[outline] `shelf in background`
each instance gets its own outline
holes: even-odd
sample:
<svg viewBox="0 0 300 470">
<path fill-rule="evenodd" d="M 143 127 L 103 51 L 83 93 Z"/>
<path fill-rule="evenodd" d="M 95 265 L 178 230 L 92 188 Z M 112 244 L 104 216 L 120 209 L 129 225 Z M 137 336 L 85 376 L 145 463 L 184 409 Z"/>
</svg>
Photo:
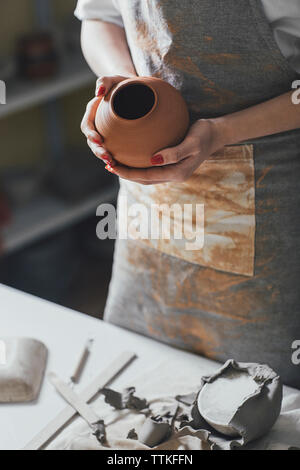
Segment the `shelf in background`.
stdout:
<svg viewBox="0 0 300 470">
<path fill-rule="evenodd" d="M 117 184 L 113 186 L 108 186 L 103 188 L 100 192 L 89 197 L 82 201 L 74 203 L 68 203 L 50 195 L 41 196 L 25 206 L 21 207 L 14 212 L 12 224 L 2 231 L 3 243 L 3 250 L 4 254 L 8 254 L 55 232 L 71 226 L 81 221 L 85 218 L 96 213 L 96 209 L 100 203 L 112 202 L 116 197 L 118 189 Z"/>
<path fill-rule="evenodd" d="M 11 79 L 7 84 L 7 103 L 0 106 L 0 118 L 5 117 L 16 112 L 21 111 L 36 105 L 50 100 L 68 93 L 95 81 L 95 76 L 87 65 L 82 56 L 76 55 L 72 55 L 60 58 L 60 70 L 58 74 L 50 79 L 46 79 L 34 81 L 17 79 Z"/>
</svg>

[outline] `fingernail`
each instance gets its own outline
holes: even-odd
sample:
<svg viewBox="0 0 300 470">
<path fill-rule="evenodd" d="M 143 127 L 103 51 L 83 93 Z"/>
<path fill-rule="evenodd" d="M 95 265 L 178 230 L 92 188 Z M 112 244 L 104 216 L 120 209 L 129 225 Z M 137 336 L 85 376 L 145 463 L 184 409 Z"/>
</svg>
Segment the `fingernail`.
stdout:
<svg viewBox="0 0 300 470">
<path fill-rule="evenodd" d="M 106 88 L 103 86 L 99 87 L 99 88 L 97 92 L 97 97 L 105 95 L 106 91 Z"/>
<path fill-rule="evenodd" d="M 158 154 L 160 155 L 156 155 L 151 158 L 151 161 L 152 165 L 160 165 L 164 163 L 164 159 L 162 155 Z"/>
<path fill-rule="evenodd" d="M 94 138 L 90 139 L 93 141 L 91 142 L 97 143 L 95 144 L 101 145 L 101 143 L 99 139 Z"/>
<path fill-rule="evenodd" d="M 114 173 L 114 169 L 109 165 L 106 165 L 105 169 L 110 172 L 113 173 Z"/>
<path fill-rule="evenodd" d="M 102 155 L 102 157 L 101 158 L 106 162 L 109 164 L 111 163 L 110 158 L 108 155 Z"/>
</svg>

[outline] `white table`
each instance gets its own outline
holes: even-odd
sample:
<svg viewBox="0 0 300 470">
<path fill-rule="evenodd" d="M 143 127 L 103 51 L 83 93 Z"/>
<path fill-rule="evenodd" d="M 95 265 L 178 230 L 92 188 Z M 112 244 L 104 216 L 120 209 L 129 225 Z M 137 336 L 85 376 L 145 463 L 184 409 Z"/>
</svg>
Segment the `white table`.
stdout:
<svg viewBox="0 0 300 470">
<path fill-rule="evenodd" d="M 127 350 L 135 352 L 138 357 L 114 383 L 117 387 L 128 385 L 128 380 L 141 372 L 152 368 L 155 363 L 167 359 L 193 362 L 201 374 L 207 374 L 219 367 L 217 363 L 183 351 L 172 348 L 155 341 L 65 308 L 20 292 L 10 288 L 0 285 L 0 336 L 24 336 L 33 337 L 44 342 L 49 350 L 49 356 L 47 370 L 53 370 L 64 379 L 68 379 L 74 368 L 77 358 L 87 339 L 93 337 L 95 341 L 94 347 L 78 389 L 79 390 L 85 386 L 121 352 Z M 17 450 L 23 448 L 31 439 L 40 430 L 65 407 L 65 403 L 54 390 L 47 380 L 45 380 L 37 403 L 21 404 L 0 404 L 0 450 Z"/>
</svg>

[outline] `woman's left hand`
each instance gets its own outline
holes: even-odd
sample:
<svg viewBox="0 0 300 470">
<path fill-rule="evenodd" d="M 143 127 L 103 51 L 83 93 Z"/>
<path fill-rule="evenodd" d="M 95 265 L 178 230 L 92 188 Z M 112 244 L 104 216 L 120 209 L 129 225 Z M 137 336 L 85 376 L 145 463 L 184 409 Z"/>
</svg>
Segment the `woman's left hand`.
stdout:
<svg viewBox="0 0 300 470">
<path fill-rule="evenodd" d="M 165 149 L 153 156 L 149 162 L 149 168 L 141 169 L 132 168 L 119 164 L 112 167 L 109 164 L 106 169 L 124 179 L 130 180 L 145 185 L 150 185 L 171 182 L 183 182 L 187 180 L 202 163 L 218 150 L 224 146 L 216 121 L 202 119 L 193 124 L 182 143 L 175 147 Z"/>
</svg>

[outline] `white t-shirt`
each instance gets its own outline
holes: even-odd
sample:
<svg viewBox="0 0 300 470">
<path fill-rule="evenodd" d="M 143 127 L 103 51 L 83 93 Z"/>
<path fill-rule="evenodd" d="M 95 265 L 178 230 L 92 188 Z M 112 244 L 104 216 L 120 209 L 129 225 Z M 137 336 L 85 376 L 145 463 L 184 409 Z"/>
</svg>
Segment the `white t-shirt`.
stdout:
<svg viewBox="0 0 300 470">
<path fill-rule="evenodd" d="M 261 0 L 267 18 L 274 33 L 275 39 L 282 53 L 296 71 L 300 73 L 300 0 Z M 120 0 L 78 0 L 77 7 L 75 11 L 77 18 L 81 20 L 90 19 L 98 19 L 104 21 L 113 23 L 123 27 L 123 23 L 118 4 Z"/>
</svg>

